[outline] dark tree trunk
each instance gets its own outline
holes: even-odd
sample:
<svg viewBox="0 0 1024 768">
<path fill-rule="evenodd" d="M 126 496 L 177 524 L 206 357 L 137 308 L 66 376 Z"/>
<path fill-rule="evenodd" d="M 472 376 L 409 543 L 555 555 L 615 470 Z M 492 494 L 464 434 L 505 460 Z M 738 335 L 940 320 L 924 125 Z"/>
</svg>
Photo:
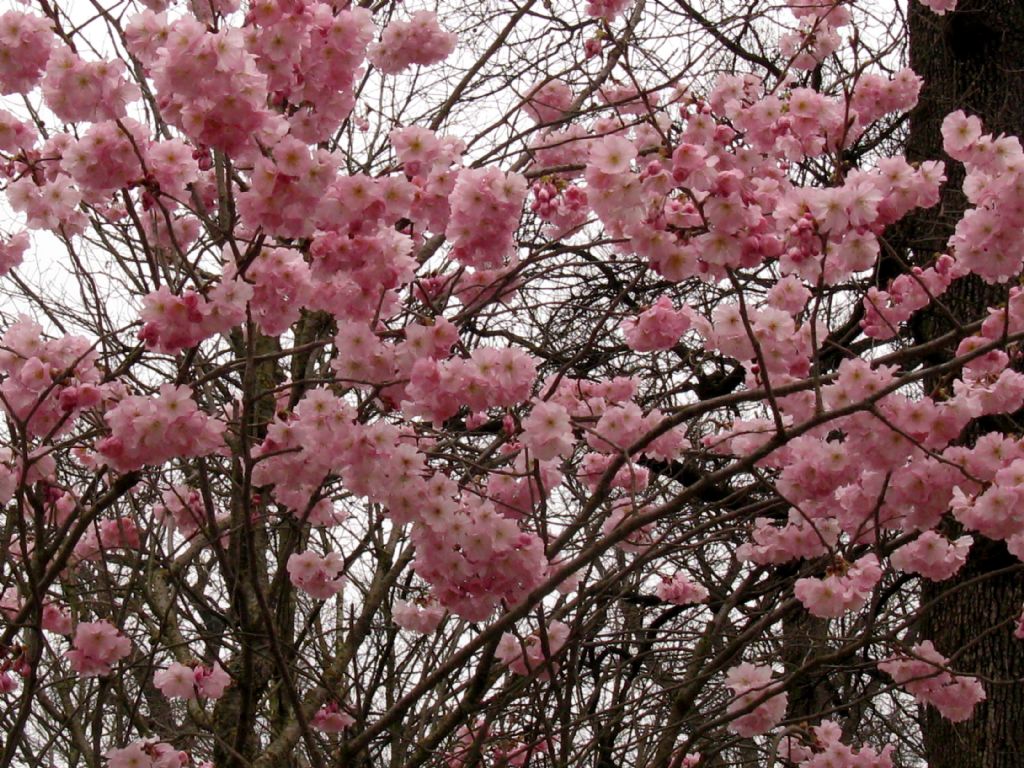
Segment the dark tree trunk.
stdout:
<svg viewBox="0 0 1024 768">
<path fill-rule="evenodd" d="M 907 153 L 909 160 L 943 159 L 946 163 L 948 181 L 939 207 L 914 218 L 899 233 L 914 262 L 922 263 L 941 250 L 967 204 L 960 190 L 965 169 L 943 154 L 940 126 L 945 115 L 960 108 L 983 119 L 986 132 L 1024 134 L 1024 2 L 1020 0 L 962 0 L 957 11 L 939 18 L 915 0 L 909 0 L 910 66 L 926 80 L 918 107 L 911 116 Z M 930 606 L 921 623 L 922 639 L 932 639 L 939 651 L 951 658 L 954 669 L 982 676 L 988 697 L 968 722 L 952 724 L 929 707 L 924 724 L 924 741 L 930 768 L 1019 768 L 1024 765 L 1024 642 L 1013 638 L 1013 620 L 1024 604 L 1024 576 L 1018 572 L 1009 575 L 996 573 L 1016 562 L 1001 544 L 974 534 L 975 544 L 965 568 L 953 579 L 938 584 L 927 582 L 922 591 L 922 603 Z M 991 286 L 972 278 L 956 282 L 942 301 L 962 320 L 974 320 L 1005 297 L 1005 287 Z M 923 312 L 914 325 L 915 335 L 922 341 L 949 328 L 938 313 Z M 966 440 L 979 429 L 970 429 Z"/>
<path fill-rule="evenodd" d="M 925 745 L 930 768 L 1021 768 L 1024 763 L 1024 643 L 1013 636 L 1013 626 L 1005 623 L 1019 613 L 1024 596 L 1021 574 L 986 577 L 989 573 L 1017 562 L 1002 543 L 992 542 L 976 535 L 972 554 L 962 572 L 950 582 L 930 586 L 923 591 L 922 600 L 938 600 L 924 621 L 923 634 L 932 639 L 939 650 L 952 658 L 951 665 L 956 669 L 984 676 L 987 700 L 977 706 L 970 721 L 954 724 L 941 717 L 934 708 L 927 708 L 924 725 Z M 980 577 L 980 581 L 961 591 L 949 594 L 948 590 Z"/>
<path fill-rule="evenodd" d="M 787 688 L 788 698 L 786 718 L 813 721 L 822 712 L 828 710 L 832 703 L 827 684 L 827 673 L 815 668 L 813 663 L 816 657 L 829 653 L 833 650 L 828 640 L 828 619 L 814 617 L 803 605 L 799 604 L 782 616 L 783 636 L 782 640 L 781 657 L 787 672 L 792 678 Z M 796 575 L 797 569 L 793 568 L 792 576 Z"/>
</svg>

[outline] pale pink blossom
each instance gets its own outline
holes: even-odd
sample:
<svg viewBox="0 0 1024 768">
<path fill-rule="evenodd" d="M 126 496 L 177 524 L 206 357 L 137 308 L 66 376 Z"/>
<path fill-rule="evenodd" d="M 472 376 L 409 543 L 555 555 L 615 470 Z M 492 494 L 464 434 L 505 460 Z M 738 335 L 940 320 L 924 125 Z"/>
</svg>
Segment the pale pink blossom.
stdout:
<svg viewBox="0 0 1024 768">
<path fill-rule="evenodd" d="M 132 644 L 116 627 L 104 620 L 80 623 L 76 628 L 72 650 L 65 653 L 75 671 L 83 677 L 102 676 L 110 673 L 112 666 L 131 652 Z"/>
</svg>

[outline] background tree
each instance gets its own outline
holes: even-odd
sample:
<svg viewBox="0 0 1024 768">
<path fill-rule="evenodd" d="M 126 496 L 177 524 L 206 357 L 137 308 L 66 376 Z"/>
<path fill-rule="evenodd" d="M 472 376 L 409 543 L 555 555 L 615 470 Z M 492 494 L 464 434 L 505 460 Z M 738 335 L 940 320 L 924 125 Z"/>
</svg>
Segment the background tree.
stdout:
<svg viewBox="0 0 1024 768">
<path fill-rule="evenodd" d="M 1017 134 L 1024 123 L 1024 79 L 1020 74 L 1024 59 L 1024 40 L 1020 39 L 1021 6 L 1016 3 L 961 3 L 954 12 L 940 18 L 917 6 L 909 7 L 910 64 L 925 80 L 917 107 L 910 114 L 907 155 L 910 160 L 941 159 L 947 161 L 947 180 L 938 212 L 911 219 L 907 241 L 917 261 L 942 248 L 968 204 L 962 192 L 963 168 L 943 153 L 938 130 L 946 113 L 962 107 L 979 116 L 993 133 Z M 921 598 L 931 609 L 925 612 L 923 631 L 943 653 L 960 652 L 961 667 L 993 682 L 975 718 L 956 725 L 929 712 L 924 733 L 930 766 L 960 766 L 966 753 L 979 766 L 1011 766 L 1024 761 L 1024 736 L 1017 724 L 1024 709 L 1024 647 L 1002 632 L 985 630 L 1013 619 L 1024 599 L 1024 581 L 1012 571 L 1017 561 L 1000 542 L 981 540 L 974 547 L 964 569 L 950 582 L 960 588 L 949 590 L 927 584 Z M 962 323 L 982 317 L 987 306 L 1006 301 L 1006 287 L 974 279 L 959 281 L 945 303 Z M 924 312 L 913 333 L 920 339 L 932 337 L 951 327 L 938 313 Z M 970 440 L 988 428 L 1015 431 L 1017 420 L 1003 416 L 1001 425 L 976 425 Z M 952 348 L 935 356 L 951 357 Z"/>
</svg>

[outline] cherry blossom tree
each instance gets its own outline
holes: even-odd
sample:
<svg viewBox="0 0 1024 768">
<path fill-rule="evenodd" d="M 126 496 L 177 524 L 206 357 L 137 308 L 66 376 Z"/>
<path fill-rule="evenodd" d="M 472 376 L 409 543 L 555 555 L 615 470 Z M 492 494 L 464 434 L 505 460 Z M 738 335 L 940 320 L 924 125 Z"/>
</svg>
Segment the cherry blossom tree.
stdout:
<svg viewBox="0 0 1024 768">
<path fill-rule="evenodd" d="M 1020 341 L 1024 334 L 1024 152 L 1017 137 L 1021 67 L 997 64 L 999 2 L 938 0 L 891 8 L 848 0 L 729 1 L 625 0 L 351 4 L 348 0 L 43 0 L 9 4 L 0 17 L 0 287 L 0 503 L 0 708 L 2 764 L 124 768 L 338 766 L 776 766 L 864 768 L 1020 765 L 1024 626 L 1024 436 Z"/>
</svg>

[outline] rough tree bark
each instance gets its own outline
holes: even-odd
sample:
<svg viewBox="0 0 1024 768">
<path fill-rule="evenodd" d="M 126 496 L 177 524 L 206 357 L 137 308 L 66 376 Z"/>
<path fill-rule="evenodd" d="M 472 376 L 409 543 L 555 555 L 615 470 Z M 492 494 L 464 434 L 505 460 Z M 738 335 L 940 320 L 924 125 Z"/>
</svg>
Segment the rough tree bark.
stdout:
<svg viewBox="0 0 1024 768">
<path fill-rule="evenodd" d="M 960 108 L 983 119 L 986 132 L 1024 134 L 1024 3 L 1019 0 L 961 0 L 958 10 L 941 18 L 913 0 L 909 4 L 910 64 L 925 82 L 918 107 L 911 115 L 907 154 L 909 160 L 943 159 L 946 163 L 948 179 L 940 207 L 915 218 L 904 231 L 907 239 L 903 244 L 920 264 L 944 247 L 967 203 L 960 190 L 964 174 L 963 166 L 943 154 L 940 128 L 943 116 Z M 951 658 L 955 669 L 982 676 L 988 697 L 968 722 L 952 724 L 929 707 L 924 719 L 924 740 L 930 768 L 1020 768 L 1024 763 L 1024 644 L 1012 636 L 1013 621 L 1024 602 L 1024 573 L 996 573 L 1017 563 L 1002 544 L 974 534 L 975 544 L 966 566 L 954 579 L 936 584 L 928 581 L 922 591 L 922 603 L 931 605 L 920 626 L 922 638 L 932 639 L 939 651 Z M 973 277 L 954 284 L 942 301 L 962 322 L 972 320 L 1005 298 L 1006 286 L 990 286 Z M 950 328 L 940 313 L 924 312 L 913 328 L 920 341 Z M 1019 419 L 1008 419 L 996 428 L 1010 435 L 1021 433 Z"/>
</svg>

